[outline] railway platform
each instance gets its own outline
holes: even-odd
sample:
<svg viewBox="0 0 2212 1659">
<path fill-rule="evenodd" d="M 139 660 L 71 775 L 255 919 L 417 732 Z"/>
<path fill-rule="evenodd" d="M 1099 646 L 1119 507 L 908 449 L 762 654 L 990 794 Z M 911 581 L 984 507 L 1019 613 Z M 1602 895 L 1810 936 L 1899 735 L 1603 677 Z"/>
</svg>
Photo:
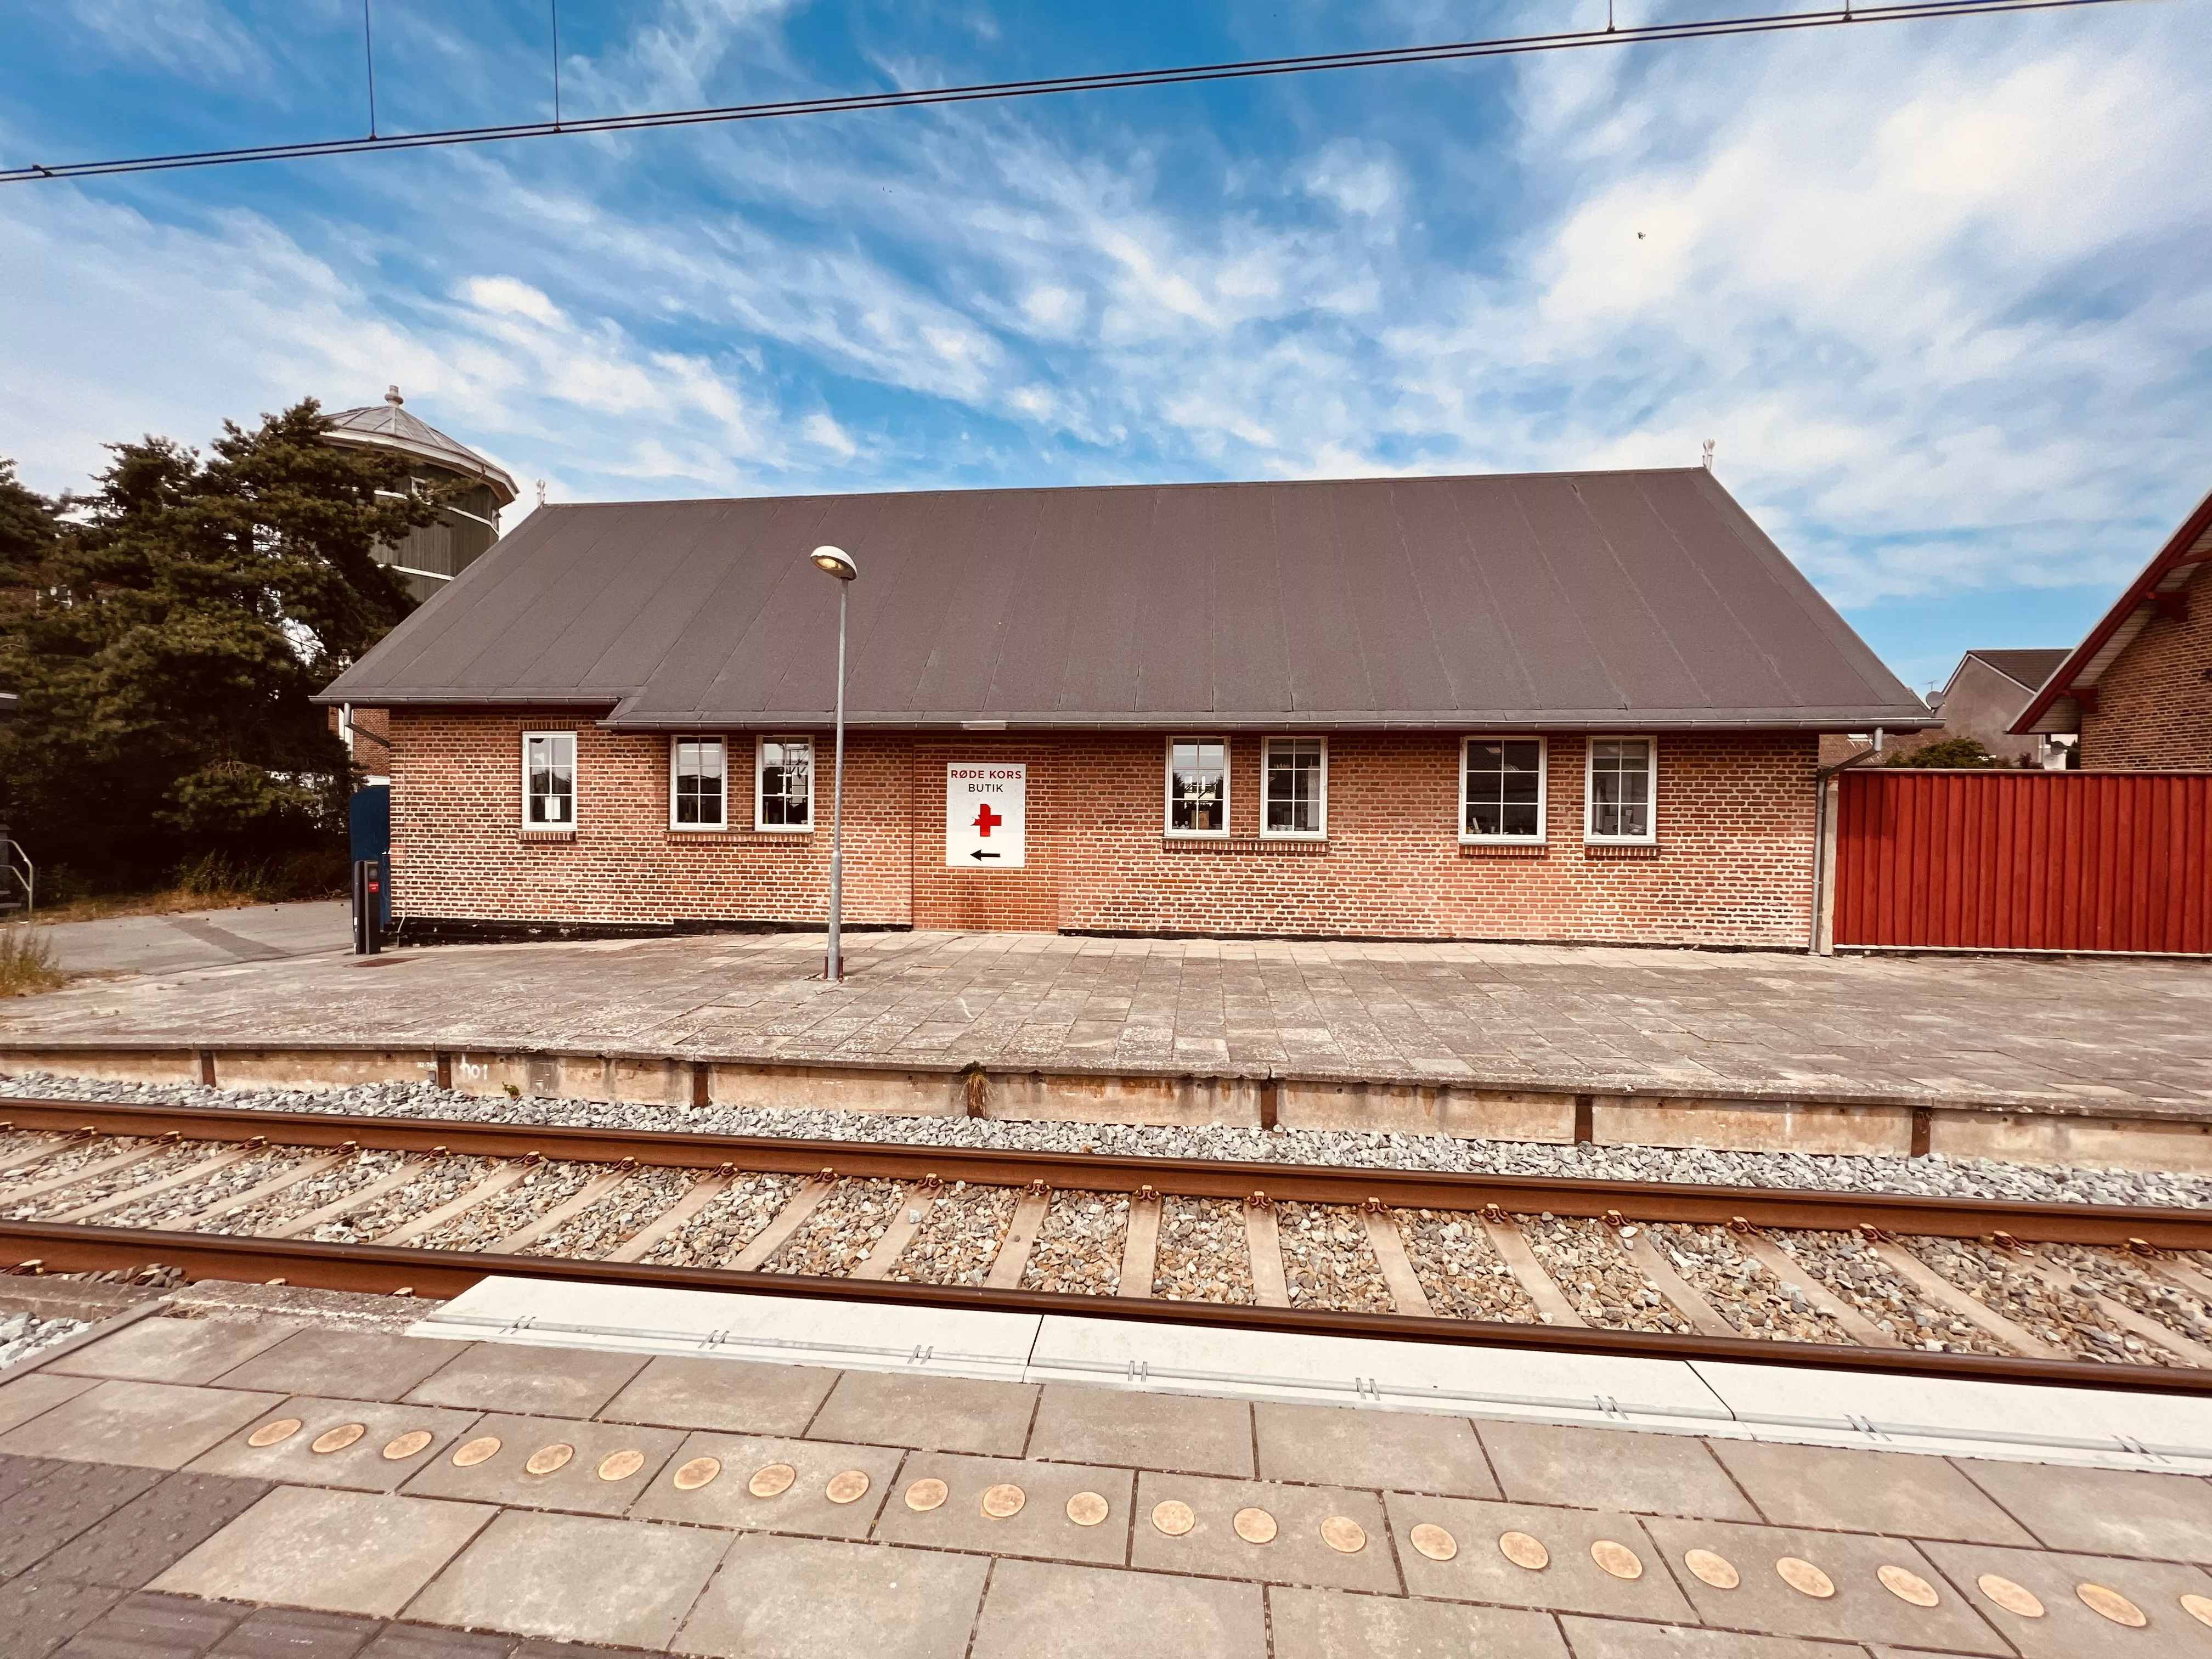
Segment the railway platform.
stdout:
<svg viewBox="0 0 2212 1659">
<path fill-rule="evenodd" d="M 989 1344 L 966 1313 L 781 1302 L 782 1326 L 695 1292 L 611 1291 L 565 1304 L 562 1286 L 490 1280 L 451 1303 L 204 1284 L 168 1292 L 0 1279 L 51 1310 L 82 1293 L 115 1319 L 0 1379 L 0 1650 L 9 1658 L 582 1659 L 582 1652 L 1100 1659 L 1167 1652 L 1277 1659 L 1472 1655 L 1511 1659 L 1898 1659 L 1917 1653 L 2036 1659 L 2212 1654 L 2212 1419 L 2166 1422 L 2205 1455 L 2038 1447 L 2039 1414 L 2077 1399 L 2084 1422 L 2106 1409 L 2094 1393 L 1996 1383 L 1917 1385 L 1978 1390 L 1979 1444 L 1900 1451 L 1880 1431 L 1755 1423 L 1729 1405 L 1703 1419 L 1630 1419 L 1618 1398 L 1329 1404 L 1286 1395 L 1286 1384 L 1358 1366 L 1313 1339 L 1269 1356 L 1273 1387 L 1234 1373 L 1250 1352 L 1200 1353 L 1180 1329 L 1128 1340 L 1179 1346 L 1185 1367 L 1049 1375 L 1033 1367 L 1067 1345 L 1036 1337 L 1006 1375 L 961 1375 L 939 1361 Z M 2206 1402 L 2138 1398 L 2142 1406 L 2203 1414 Z M 1546 1364 L 1631 1364 L 1578 1355 Z"/>
</svg>

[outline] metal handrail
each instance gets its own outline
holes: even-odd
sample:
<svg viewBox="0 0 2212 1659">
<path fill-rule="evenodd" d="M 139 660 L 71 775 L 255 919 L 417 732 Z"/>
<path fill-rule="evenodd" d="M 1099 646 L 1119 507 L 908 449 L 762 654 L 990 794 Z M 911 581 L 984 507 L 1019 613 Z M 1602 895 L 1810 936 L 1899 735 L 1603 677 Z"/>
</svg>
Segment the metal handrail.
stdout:
<svg viewBox="0 0 2212 1659">
<path fill-rule="evenodd" d="M 27 918 L 35 913 L 35 866 L 13 836 L 0 836 L 0 874 L 21 884 L 24 893 L 24 911 Z M 21 867 L 20 871 L 15 867 L 19 860 Z"/>
</svg>

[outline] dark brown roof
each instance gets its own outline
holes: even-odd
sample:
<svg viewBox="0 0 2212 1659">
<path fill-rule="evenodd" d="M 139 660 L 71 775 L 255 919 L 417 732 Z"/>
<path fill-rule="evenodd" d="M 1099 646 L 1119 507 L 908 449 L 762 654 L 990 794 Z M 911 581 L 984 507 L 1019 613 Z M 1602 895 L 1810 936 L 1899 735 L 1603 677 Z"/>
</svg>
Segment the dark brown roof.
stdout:
<svg viewBox="0 0 2212 1659">
<path fill-rule="evenodd" d="M 2069 647 L 1968 650 L 1965 655 L 1982 661 L 2031 693 L 2041 686 L 2051 673 L 2070 653 Z"/>
<path fill-rule="evenodd" d="M 861 728 L 955 728 L 981 721 L 1026 728 L 1911 728 L 1929 715 L 1707 471 L 1687 469 L 1553 475 L 993 490 L 562 506 L 541 508 L 330 687 L 321 700 L 377 705 L 568 705 L 606 710 L 609 726 L 639 730 L 820 726 L 832 704 L 837 584 L 805 558 L 822 542 L 854 555 L 848 722 Z"/>
</svg>

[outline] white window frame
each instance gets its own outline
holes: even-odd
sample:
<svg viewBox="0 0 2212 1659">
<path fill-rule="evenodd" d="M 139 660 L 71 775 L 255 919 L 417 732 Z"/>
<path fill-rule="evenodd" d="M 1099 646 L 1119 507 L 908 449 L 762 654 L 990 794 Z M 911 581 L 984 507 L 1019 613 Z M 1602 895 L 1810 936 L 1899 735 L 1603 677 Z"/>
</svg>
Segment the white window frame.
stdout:
<svg viewBox="0 0 2212 1659">
<path fill-rule="evenodd" d="M 1659 803 L 1660 747 L 1656 735 L 1646 733 L 1599 733 L 1589 736 L 1585 742 L 1584 793 L 1583 822 L 1584 843 L 1595 845 L 1656 845 Z M 1632 742 L 1645 743 L 1649 757 L 1648 832 L 1640 836 L 1600 835 L 1593 829 L 1595 804 L 1594 793 L 1595 750 L 1600 742 Z"/>
<path fill-rule="evenodd" d="M 1186 733 L 1179 737 L 1170 736 L 1166 740 L 1164 751 L 1163 834 L 1173 839 L 1219 840 L 1228 838 L 1231 832 L 1234 746 L 1229 735 L 1210 736 Z M 1174 824 L 1175 792 L 1175 750 L 1178 744 L 1218 744 L 1223 752 L 1221 828 L 1213 830 L 1179 829 Z"/>
<path fill-rule="evenodd" d="M 1260 836 L 1264 839 L 1306 842 L 1327 840 L 1328 830 L 1328 740 L 1325 735 L 1305 733 L 1279 733 L 1262 738 L 1260 746 Z M 1269 759 L 1273 745 L 1278 742 L 1317 742 L 1320 746 L 1319 825 L 1312 830 L 1278 830 L 1268 828 L 1268 783 Z"/>
<path fill-rule="evenodd" d="M 1459 842 L 1468 845 L 1541 846 L 1548 842 L 1548 743 L 1546 738 L 1525 733 L 1473 733 L 1462 738 L 1455 812 Z M 1477 742 L 1497 743 L 1534 741 L 1539 750 L 1537 776 L 1537 828 L 1534 835 L 1481 834 L 1467 830 L 1468 787 L 1472 745 Z"/>
<path fill-rule="evenodd" d="M 521 827 L 526 832 L 554 833 L 575 831 L 580 815 L 580 764 L 577 733 L 573 729 L 562 730 L 524 730 L 520 746 L 520 793 L 519 807 Z M 568 739 L 570 795 L 570 817 L 565 823 L 533 822 L 530 816 L 531 796 L 530 752 L 532 739 L 562 738 Z"/>
<path fill-rule="evenodd" d="M 683 733 L 672 735 L 669 741 L 668 826 L 672 832 L 688 834 L 726 832 L 730 827 L 728 804 L 729 744 L 726 737 L 710 733 Z M 678 818 L 678 768 L 681 746 L 688 743 L 695 744 L 714 744 L 721 749 L 720 819 L 713 823 L 683 823 Z"/>
<path fill-rule="evenodd" d="M 817 784 L 819 770 L 819 745 L 813 733 L 802 732 L 763 733 L 757 736 L 755 750 L 753 827 L 757 833 L 781 835 L 810 835 L 814 832 L 817 812 Z M 771 824 L 765 822 L 763 811 L 763 790 L 766 745 L 770 743 L 787 744 L 803 741 L 808 744 L 810 753 L 807 795 L 808 821 L 803 824 Z"/>
</svg>

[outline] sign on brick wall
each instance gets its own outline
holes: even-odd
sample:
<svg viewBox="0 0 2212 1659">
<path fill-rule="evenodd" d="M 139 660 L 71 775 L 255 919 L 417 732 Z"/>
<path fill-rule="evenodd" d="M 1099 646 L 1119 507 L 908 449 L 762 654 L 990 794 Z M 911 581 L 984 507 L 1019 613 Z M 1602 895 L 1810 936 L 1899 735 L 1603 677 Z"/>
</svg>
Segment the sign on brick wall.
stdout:
<svg viewBox="0 0 2212 1659">
<path fill-rule="evenodd" d="M 1025 763 L 948 763 L 946 783 L 946 866 L 981 870 L 1019 868 L 1024 866 L 1026 770 Z"/>
</svg>

